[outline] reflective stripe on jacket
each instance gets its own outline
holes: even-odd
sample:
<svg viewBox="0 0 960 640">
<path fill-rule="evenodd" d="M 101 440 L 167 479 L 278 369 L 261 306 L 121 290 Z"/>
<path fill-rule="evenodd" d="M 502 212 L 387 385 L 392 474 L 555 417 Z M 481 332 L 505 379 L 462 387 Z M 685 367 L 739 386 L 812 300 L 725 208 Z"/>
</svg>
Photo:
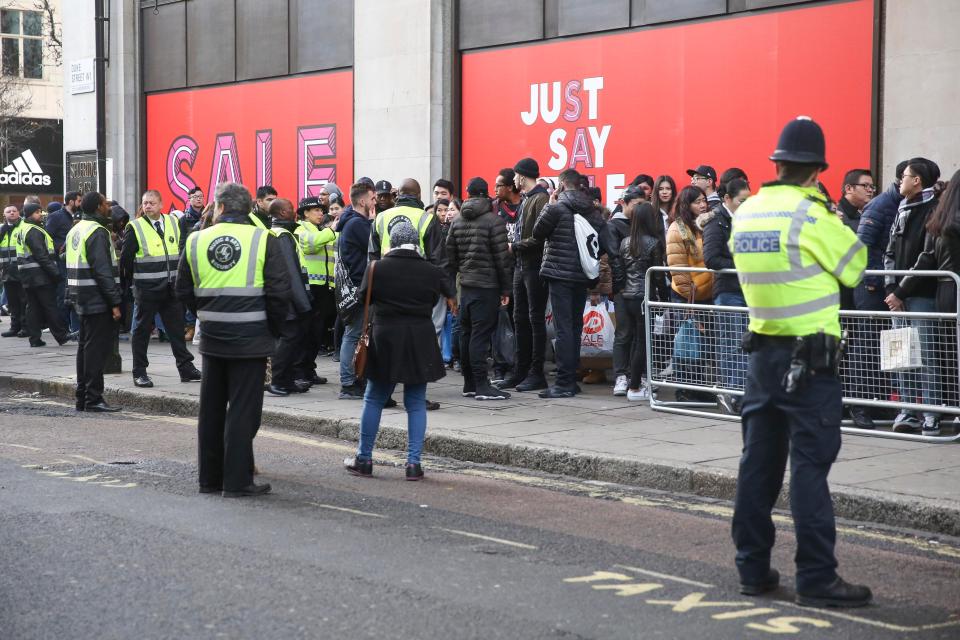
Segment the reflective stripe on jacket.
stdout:
<svg viewBox="0 0 960 640">
<path fill-rule="evenodd" d="M 815 188 L 773 183 L 765 186 L 739 208 L 734 216 L 730 247 L 750 316 L 749 330 L 759 334 L 781 336 L 805 336 L 821 331 L 839 337 L 841 333 L 839 319 L 839 283 L 852 288 L 861 280 L 866 264 L 867 250 L 852 231 L 834 214 L 828 210 L 824 199 Z"/>
<path fill-rule="evenodd" d="M 335 273 L 336 245 L 338 235 L 332 228 L 320 228 L 305 219 L 294 232 L 298 239 L 300 248 L 306 264 L 310 285 L 334 287 Z"/>
<path fill-rule="evenodd" d="M 180 228 L 176 219 L 164 213 L 161 217 L 164 232 L 162 237 L 154 226 L 154 222 L 144 215 L 130 222 L 137 239 L 138 249 L 135 256 L 133 280 L 136 287 L 143 291 L 150 290 L 155 291 L 164 289 L 176 276 L 179 254 Z"/>
</svg>

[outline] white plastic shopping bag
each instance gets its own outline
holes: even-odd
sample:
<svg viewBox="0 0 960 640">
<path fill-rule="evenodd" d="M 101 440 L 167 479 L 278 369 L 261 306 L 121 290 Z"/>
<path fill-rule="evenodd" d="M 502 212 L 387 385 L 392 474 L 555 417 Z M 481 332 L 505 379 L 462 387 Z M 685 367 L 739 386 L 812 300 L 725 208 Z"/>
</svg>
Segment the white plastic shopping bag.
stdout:
<svg viewBox="0 0 960 640">
<path fill-rule="evenodd" d="M 919 333 L 916 327 L 905 327 L 896 329 L 884 330 L 880 332 L 880 370 L 885 371 L 908 371 L 923 367 Z"/>
<path fill-rule="evenodd" d="M 613 346 L 615 331 L 614 325 L 608 309 L 608 303 L 602 303 L 593 307 L 588 300 L 585 306 L 583 314 L 583 328 L 581 336 L 580 356 L 585 358 L 602 357 L 612 357 Z"/>
</svg>

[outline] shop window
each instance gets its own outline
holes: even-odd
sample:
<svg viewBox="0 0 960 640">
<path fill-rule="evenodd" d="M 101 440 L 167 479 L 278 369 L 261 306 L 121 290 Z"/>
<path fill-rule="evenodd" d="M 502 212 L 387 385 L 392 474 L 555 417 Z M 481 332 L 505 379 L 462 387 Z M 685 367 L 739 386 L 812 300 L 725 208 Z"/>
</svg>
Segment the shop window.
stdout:
<svg viewBox="0 0 960 640">
<path fill-rule="evenodd" d="M 0 11 L 0 35 L 2 39 L 0 46 L 0 69 L 5 76 L 20 76 L 30 79 L 41 79 L 43 75 L 42 43 L 43 17 L 41 12 L 9 9 Z"/>
</svg>

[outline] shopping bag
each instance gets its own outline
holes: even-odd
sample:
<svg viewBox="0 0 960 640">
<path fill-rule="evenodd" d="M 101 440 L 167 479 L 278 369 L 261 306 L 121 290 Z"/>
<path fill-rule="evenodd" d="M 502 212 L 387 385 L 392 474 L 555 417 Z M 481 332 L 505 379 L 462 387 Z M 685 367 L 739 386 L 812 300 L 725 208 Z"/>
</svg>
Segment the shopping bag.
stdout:
<svg viewBox="0 0 960 640">
<path fill-rule="evenodd" d="M 613 346 L 615 331 L 612 319 L 609 312 L 607 303 L 602 303 L 596 306 L 591 305 L 588 300 L 585 306 L 583 316 L 583 327 L 581 337 L 580 355 L 584 358 L 612 357 Z"/>
<path fill-rule="evenodd" d="M 908 371 L 923 367 L 919 333 L 916 327 L 905 327 L 896 329 L 884 330 L 880 332 L 880 370 L 885 371 Z"/>
<path fill-rule="evenodd" d="M 494 361 L 507 364 L 512 367 L 514 365 L 516 350 L 516 341 L 515 334 L 511 319 L 506 307 L 501 307 L 499 312 L 497 325 L 494 336 L 493 347 L 495 351 L 494 356 Z"/>
<path fill-rule="evenodd" d="M 699 361 L 702 357 L 702 343 L 703 335 L 696 321 L 692 318 L 687 318 L 681 324 L 674 338 L 673 352 L 672 357 L 674 364 L 687 364 Z"/>
</svg>

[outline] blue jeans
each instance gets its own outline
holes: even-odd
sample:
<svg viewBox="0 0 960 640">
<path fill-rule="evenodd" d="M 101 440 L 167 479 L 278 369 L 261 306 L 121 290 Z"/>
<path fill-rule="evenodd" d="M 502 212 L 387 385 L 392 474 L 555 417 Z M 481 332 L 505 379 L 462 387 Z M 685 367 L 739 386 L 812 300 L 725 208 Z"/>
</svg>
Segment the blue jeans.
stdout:
<svg viewBox="0 0 960 640">
<path fill-rule="evenodd" d="M 719 317 L 719 343 L 717 351 L 721 378 L 721 385 L 727 389 L 743 389 L 745 374 L 747 367 L 747 358 L 741 347 L 741 338 L 747 329 L 748 321 L 748 315 L 745 309 L 743 313 L 733 312 L 717 312 Z M 720 306 L 729 306 L 746 307 L 745 299 L 741 293 L 726 292 L 717 294 L 714 299 L 714 304 Z"/>
<path fill-rule="evenodd" d="M 392 394 L 396 386 L 395 383 L 380 382 L 372 379 L 367 382 L 360 422 L 360 437 L 357 458 L 361 460 L 368 460 L 372 459 L 374 445 L 380 426 L 382 412 L 385 402 Z M 404 384 L 404 404 L 408 417 L 408 437 L 407 462 L 411 464 L 419 464 L 426 430 L 426 383 L 419 384 Z"/>
<path fill-rule="evenodd" d="M 353 361 L 356 346 L 362 333 L 363 315 L 362 311 L 343 324 L 343 336 L 340 349 L 340 376 L 341 386 L 346 387 L 353 385 L 357 380 L 354 370 Z"/>
<path fill-rule="evenodd" d="M 441 346 L 442 358 L 445 363 L 450 363 L 453 357 L 453 326 L 454 318 L 451 312 L 447 310 L 446 316 L 441 334 Z"/>
<path fill-rule="evenodd" d="M 937 333 L 938 321 L 933 319 L 912 319 L 894 318 L 894 327 L 912 326 L 918 329 L 923 366 L 917 371 L 903 372 L 898 375 L 901 400 L 908 402 L 920 400 L 925 404 L 940 404 L 940 383 L 937 371 L 938 354 Z M 936 299 L 914 297 L 904 300 L 905 310 L 909 312 L 936 312 Z M 936 412 L 926 411 L 924 416 L 938 416 Z"/>
</svg>

